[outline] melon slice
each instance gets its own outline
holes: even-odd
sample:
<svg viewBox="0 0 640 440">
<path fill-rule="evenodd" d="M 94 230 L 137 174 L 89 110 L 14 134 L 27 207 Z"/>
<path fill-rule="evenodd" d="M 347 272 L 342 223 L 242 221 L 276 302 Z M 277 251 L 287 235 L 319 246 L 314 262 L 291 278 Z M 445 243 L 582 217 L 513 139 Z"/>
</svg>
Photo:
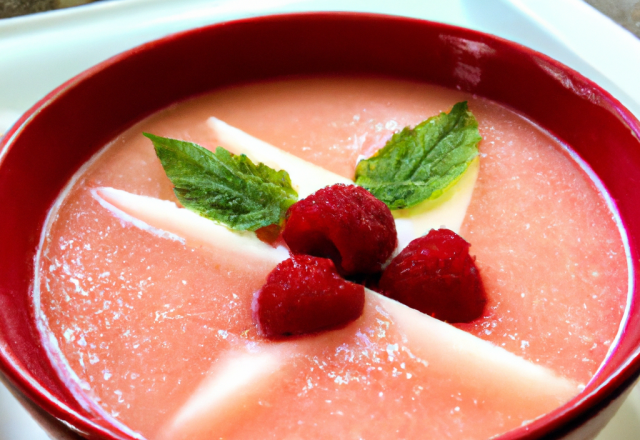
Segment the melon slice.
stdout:
<svg viewBox="0 0 640 440">
<path fill-rule="evenodd" d="M 125 191 L 107 187 L 102 187 L 92 190 L 94 198 L 104 207 L 123 220 L 128 221 L 139 227 L 162 237 L 185 240 L 192 245 L 208 246 L 217 249 L 224 249 L 229 252 L 240 252 L 244 255 L 257 256 L 262 259 L 272 261 L 275 265 L 288 257 L 288 251 L 283 247 L 274 248 L 256 239 L 255 233 L 249 232 L 232 231 L 191 211 L 179 208 L 173 202 L 129 193 Z"/>
<path fill-rule="evenodd" d="M 373 292 L 367 290 L 365 314 L 346 328 L 279 343 L 265 343 L 241 354 L 231 351 L 215 366 L 189 399 L 160 431 L 160 439 L 204 440 L 211 438 L 281 438 L 289 433 L 295 438 L 338 438 L 343 430 L 342 422 L 327 416 L 310 414 L 301 402 L 299 393 L 292 393 L 296 383 L 303 383 L 313 376 L 308 369 L 309 359 L 327 359 L 326 368 L 363 374 L 369 365 L 359 368 L 326 355 L 348 349 L 358 353 L 358 344 L 353 342 L 385 314 L 389 317 L 390 344 L 366 346 L 370 357 L 398 358 L 396 372 L 379 379 L 372 385 L 358 384 L 357 391 L 345 389 L 346 398 L 340 399 L 341 384 L 336 385 L 336 378 L 326 377 L 317 380 L 315 387 L 324 391 L 304 395 L 315 405 L 325 404 L 329 400 L 343 416 L 350 417 L 349 432 L 356 430 L 363 436 L 372 425 L 383 425 L 401 422 L 402 411 L 395 409 L 391 420 L 379 420 L 389 412 L 383 403 L 378 407 L 353 408 L 359 400 L 380 400 L 380 393 L 387 394 L 387 399 L 410 399 L 419 388 L 427 388 L 421 422 L 406 433 L 410 439 L 427 432 L 426 438 L 444 437 L 443 426 L 454 426 L 462 406 L 467 417 L 476 418 L 480 412 L 485 420 L 480 426 L 472 423 L 464 429 L 485 438 L 533 419 L 559 406 L 578 392 L 577 384 L 476 337 Z M 323 422 L 321 429 L 310 428 L 296 436 L 296 421 L 310 418 Z M 270 420 L 270 435 L 260 432 L 261 420 Z M 453 395 L 468 405 L 447 405 Z M 390 369 L 391 362 L 382 362 L 383 368 Z M 376 434 L 369 433 L 366 438 L 379 438 Z M 412 402 L 407 402 L 406 409 L 413 408 Z"/>
<path fill-rule="evenodd" d="M 413 389 L 405 389 L 408 383 L 423 384 L 429 388 L 429 418 L 441 421 L 457 417 L 456 410 L 450 411 L 446 398 L 456 395 L 465 402 L 475 402 L 475 406 L 465 407 L 466 413 L 480 412 L 485 420 L 482 425 L 488 435 L 498 433 L 541 415 L 566 401 L 578 392 L 578 385 L 557 375 L 549 369 L 534 364 L 474 336 L 371 291 L 367 291 L 366 309 L 362 317 L 345 328 L 281 343 L 257 342 L 248 350 L 241 352 L 232 350 L 223 355 L 211 370 L 209 375 L 159 432 L 162 438 L 204 440 L 212 435 L 245 438 L 255 437 L 261 417 L 269 419 L 276 417 L 283 433 L 290 428 L 290 417 L 306 418 L 305 407 L 300 408 L 287 384 L 309 380 L 308 367 L 313 360 L 328 358 L 329 368 L 345 369 L 341 362 L 325 354 L 348 350 L 366 354 L 367 359 L 386 358 L 390 363 L 402 354 L 407 360 L 398 364 L 403 370 L 408 364 L 411 374 L 394 367 L 394 372 L 377 381 L 375 385 L 359 389 L 363 399 L 372 399 L 384 391 L 401 398 Z M 134 217 L 136 226 L 147 225 L 147 229 L 162 227 L 168 233 L 178 235 L 189 241 L 195 239 L 225 251 L 238 244 L 232 240 L 219 240 L 217 234 L 224 236 L 223 227 L 200 229 L 184 227 L 192 213 L 171 203 L 120 191 L 101 188 L 94 191 L 94 197 L 102 198 L 102 204 L 122 211 L 119 218 Z M 332 389 L 341 385 L 335 378 L 323 377 L 310 399 L 316 400 L 341 394 Z M 376 326 L 386 332 L 387 344 L 361 344 L 361 340 Z M 264 250 L 256 236 L 238 234 L 243 240 L 256 242 L 252 250 L 254 257 Z M 350 411 L 356 421 L 365 416 L 343 401 L 340 412 Z M 348 374 L 366 376 L 357 363 L 349 366 Z M 335 425 L 338 432 L 343 428 L 329 416 L 322 429 Z M 268 248 L 264 253 L 265 260 L 277 262 Z M 396 371 L 409 382 L 395 383 Z M 369 429 L 370 422 L 364 420 L 359 432 Z M 356 429 L 355 421 L 350 421 L 351 430 Z M 444 435 L 441 431 L 435 430 L 432 435 Z M 287 414 L 278 413 L 287 407 Z M 394 423 L 382 420 L 378 423 Z"/>
<path fill-rule="evenodd" d="M 298 191 L 299 197 L 303 198 L 326 186 L 338 183 L 353 184 L 352 180 L 343 177 L 302 159 L 250 135 L 212 116 L 207 122 L 217 140 L 225 147 L 235 154 L 245 154 L 254 161 L 261 162 L 275 169 L 283 169 L 289 172 L 292 182 Z M 456 184 L 437 199 L 423 202 L 412 208 L 392 211 L 398 232 L 398 251 L 402 250 L 410 241 L 426 233 L 430 230 L 445 227 L 459 233 L 471 199 L 479 170 L 479 159 L 475 159 Z"/>
<path fill-rule="evenodd" d="M 290 356 L 290 347 L 285 344 L 264 345 L 250 352 L 242 350 L 230 351 L 212 368 L 207 377 L 192 396 L 159 432 L 158 440 L 192 439 L 201 438 L 201 433 L 214 429 L 219 436 L 226 425 L 240 424 L 252 407 L 256 405 L 261 395 L 267 391 L 269 383 L 275 380 L 283 380 L 284 371 L 283 367 Z"/>
<path fill-rule="evenodd" d="M 255 162 L 261 162 L 272 168 L 286 170 L 289 174 L 292 182 L 300 198 L 304 198 L 322 188 L 326 186 L 338 183 L 353 184 L 353 181 L 304 160 L 252 136 L 214 117 L 207 119 L 208 126 L 212 129 L 219 142 L 235 154 L 244 154 Z"/>
</svg>

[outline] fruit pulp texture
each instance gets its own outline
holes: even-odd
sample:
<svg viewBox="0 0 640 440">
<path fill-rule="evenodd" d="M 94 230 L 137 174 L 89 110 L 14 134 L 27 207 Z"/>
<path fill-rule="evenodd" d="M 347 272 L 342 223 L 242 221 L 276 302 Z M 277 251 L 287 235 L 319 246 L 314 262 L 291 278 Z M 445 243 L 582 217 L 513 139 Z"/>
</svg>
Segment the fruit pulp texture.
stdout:
<svg viewBox="0 0 640 440">
<path fill-rule="evenodd" d="M 599 367 L 616 336 L 627 300 L 627 265 L 620 232 L 602 196 L 584 172 L 556 141 L 522 117 L 496 104 L 461 92 L 418 83 L 372 78 L 308 78 L 253 84 L 220 90 L 159 112 L 117 137 L 72 186 L 52 221 L 40 254 L 40 314 L 85 393 L 111 415 L 148 438 L 158 437 L 163 422 L 175 414 L 226 352 L 261 341 L 251 320 L 251 298 L 273 267 L 263 263 L 153 235 L 113 216 L 93 199 L 89 189 L 107 185 L 135 193 L 175 201 L 171 186 L 142 131 L 192 141 L 213 149 L 218 145 L 205 121 L 212 115 L 276 146 L 351 179 L 358 157 L 372 155 L 394 131 L 451 108 L 454 103 L 465 99 L 478 120 L 481 136 L 481 172 L 460 234 L 470 242 L 487 291 L 488 303 L 482 318 L 456 326 L 579 383 L 586 384 Z M 370 318 L 338 344 L 319 347 L 295 361 L 288 379 L 274 388 L 269 401 L 260 401 L 256 419 L 275 426 L 260 437 L 286 438 L 280 427 L 293 429 L 293 437 L 319 438 L 329 424 L 350 433 L 343 438 L 416 438 L 417 433 L 427 437 L 486 438 L 524 423 L 511 413 L 488 410 L 483 396 L 473 396 L 440 378 L 430 380 L 421 363 L 402 350 L 402 337 L 388 321 L 369 313 Z M 243 421 L 236 436 L 250 438 L 259 425 Z M 358 334 L 370 340 L 364 346 Z"/>
</svg>

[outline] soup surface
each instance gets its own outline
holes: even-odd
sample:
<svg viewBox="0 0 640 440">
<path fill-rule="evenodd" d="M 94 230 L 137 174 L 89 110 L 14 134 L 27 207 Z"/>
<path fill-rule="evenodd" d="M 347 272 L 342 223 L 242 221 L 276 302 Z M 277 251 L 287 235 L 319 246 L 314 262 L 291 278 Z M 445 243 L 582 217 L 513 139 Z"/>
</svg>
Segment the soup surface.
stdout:
<svg viewBox="0 0 640 440">
<path fill-rule="evenodd" d="M 212 150 L 219 144 L 206 119 L 213 116 L 275 146 L 350 179 L 359 157 L 372 155 L 397 129 L 414 125 L 466 99 L 478 121 L 481 135 L 479 176 L 460 233 L 471 245 L 487 291 L 488 305 L 482 318 L 456 327 L 546 369 L 575 386 L 575 393 L 594 376 L 615 340 L 626 304 L 629 277 L 621 232 L 601 192 L 565 148 L 538 127 L 513 112 L 487 100 L 430 85 L 388 79 L 339 77 L 294 79 L 246 85 L 220 90 L 161 111 L 121 134 L 81 171 L 53 212 L 43 237 L 34 299 L 43 338 L 61 375 L 89 409 L 148 438 L 243 438 L 486 438 L 516 427 L 563 402 L 521 411 L 510 404 L 500 405 L 479 377 L 473 386 L 435 372 L 434 362 L 419 357 L 397 321 L 375 300 L 368 301 L 363 317 L 346 328 L 293 341 L 285 355 L 258 336 L 251 318 L 251 299 L 274 265 L 258 258 L 193 244 L 170 235 L 154 233 L 102 207 L 91 190 L 110 186 L 132 193 L 177 202 L 172 187 L 143 132 L 195 142 Z M 190 402 L 223 367 L 228 360 L 273 349 L 274 356 L 289 359 L 273 374 L 249 387 L 258 391 L 240 402 L 222 419 L 198 429 L 179 424 Z M 451 359 L 463 371 L 466 359 Z M 193 417 L 188 424 L 208 423 Z"/>
</svg>

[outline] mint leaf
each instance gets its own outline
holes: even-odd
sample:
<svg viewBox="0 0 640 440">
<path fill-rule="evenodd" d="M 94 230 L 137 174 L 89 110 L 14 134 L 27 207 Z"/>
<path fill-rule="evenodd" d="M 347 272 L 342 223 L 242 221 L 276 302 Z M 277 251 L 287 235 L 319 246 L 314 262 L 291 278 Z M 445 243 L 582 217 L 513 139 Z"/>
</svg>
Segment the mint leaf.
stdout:
<svg viewBox="0 0 640 440">
<path fill-rule="evenodd" d="M 456 103 L 451 111 L 430 118 L 411 129 L 407 127 L 397 133 L 371 158 L 360 161 L 356 168 L 355 183 L 365 188 L 393 209 L 401 209 L 413 206 L 425 200 L 434 199 L 438 197 L 458 180 L 478 153 L 478 144 L 481 140 L 476 119 L 468 109 L 467 102 Z"/>
<path fill-rule="evenodd" d="M 299 199 L 297 193 L 292 187 L 289 175 L 285 170 L 276 171 L 260 162 L 257 166 L 245 155 L 236 156 L 219 146 L 214 153 L 194 143 L 155 136 L 148 133 L 144 133 L 153 143 L 157 155 L 168 177 L 174 186 L 174 192 L 182 205 L 204 217 L 226 225 L 232 229 L 254 231 L 262 227 L 283 222 L 287 209 Z"/>
</svg>

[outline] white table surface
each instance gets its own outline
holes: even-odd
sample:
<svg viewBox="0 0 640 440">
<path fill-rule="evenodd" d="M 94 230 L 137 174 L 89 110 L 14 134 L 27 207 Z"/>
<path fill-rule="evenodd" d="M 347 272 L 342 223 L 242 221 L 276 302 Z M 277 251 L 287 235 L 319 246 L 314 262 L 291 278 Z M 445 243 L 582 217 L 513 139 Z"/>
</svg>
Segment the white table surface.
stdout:
<svg viewBox="0 0 640 440">
<path fill-rule="evenodd" d="M 87 68 L 124 50 L 171 33 L 220 21 L 266 14 L 302 11 L 364 11 L 416 17 L 467 27 L 494 34 L 521 43 L 558 59 L 604 87 L 640 118 L 640 40 L 580 0 L 253 0 L 111 0 L 80 7 L 0 20 L 0 133 L 5 132 L 19 116 L 53 88 Z M 39 440 L 49 438 L 0 383 L 0 440 Z M 598 440 L 640 440 L 640 388 L 636 387 L 613 420 L 599 436 Z"/>
</svg>

